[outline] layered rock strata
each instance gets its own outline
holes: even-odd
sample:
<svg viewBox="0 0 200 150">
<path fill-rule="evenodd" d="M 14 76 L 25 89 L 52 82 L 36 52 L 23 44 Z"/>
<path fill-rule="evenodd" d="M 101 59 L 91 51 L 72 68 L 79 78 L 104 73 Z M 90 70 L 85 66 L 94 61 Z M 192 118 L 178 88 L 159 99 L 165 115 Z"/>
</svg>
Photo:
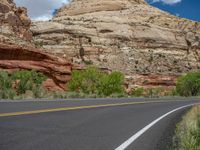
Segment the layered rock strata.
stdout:
<svg viewBox="0 0 200 150">
<path fill-rule="evenodd" d="M 31 20 L 28 18 L 27 13 L 27 9 L 23 7 L 16 7 L 16 6 L 13 2 L 13 0 L 0 0 L 0 42 L 24 44 L 31 44 L 27 41 L 31 41 L 32 39 L 32 34 L 30 30 Z"/>
<path fill-rule="evenodd" d="M 48 80 L 44 82 L 44 86 L 50 90 L 66 90 L 66 83 L 70 80 L 72 68 L 72 64 L 66 59 L 60 58 L 51 54 L 46 53 L 41 50 L 34 47 L 34 44 L 32 44 L 32 34 L 30 30 L 31 20 L 28 18 L 26 8 L 18 7 L 14 4 L 12 0 L 0 0 L 0 70 L 5 70 L 11 72 L 19 70 L 35 70 L 43 73 L 48 76 Z"/>
<path fill-rule="evenodd" d="M 187 72 L 200 71 L 200 23 L 193 21 L 176 17 L 160 10 L 149 5 L 143 0 L 73 0 L 70 4 L 65 6 L 58 10 L 56 14 L 52 20 L 47 22 L 34 22 L 31 27 L 34 37 L 35 45 L 42 47 L 47 51 L 56 55 L 64 57 L 71 57 L 75 63 L 80 64 L 80 63 L 85 64 L 92 63 L 102 68 L 106 68 L 110 70 L 118 70 L 124 72 L 127 80 L 133 86 L 175 86 L 175 77 Z M 151 76 L 156 76 L 161 80 L 152 80 Z M 146 85 L 146 80 L 150 81 L 148 85 Z M 140 80 L 136 80 L 137 79 L 138 75 Z"/>
<path fill-rule="evenodd" d="M 16 45 L 14 45 L 0 44 L 0 70 L 5 70 L 11 72 L 19 70 L 35 70 L 44 74 L 50 78 L 46 81 L 45 85 L 51 90 L 53 90 L 49 88 L 53 88 L 58 90 L 62 90 L 66 88 L 65 85 L 71 78 L 72 65 L 65 59 L 59 58 L 55 56 L 42 52 L 37 49 L 30 47 L 23 47 Z"/>
</svg>

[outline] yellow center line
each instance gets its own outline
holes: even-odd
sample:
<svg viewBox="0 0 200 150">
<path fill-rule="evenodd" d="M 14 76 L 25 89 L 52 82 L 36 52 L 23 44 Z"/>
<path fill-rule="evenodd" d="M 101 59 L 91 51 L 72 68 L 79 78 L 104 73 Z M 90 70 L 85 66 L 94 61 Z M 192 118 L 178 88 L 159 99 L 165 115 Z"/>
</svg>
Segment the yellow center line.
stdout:
<svg viewBox="0 0 200 150">
<path fill-rule="evenodd" d="M 36 110 L 28 111 L 14 112 L 4 113 L 0 113 L 0 117 L 7 117 L 14 116 L 27 115 L 43 113 L 54 112 L 66 111 L 73 110 L 79 110 L 83 109 L 100 108 L 105 107 L 122 106 L 130 105 L 143 104 L 151 103 L 170 102 L 176 102 L 174 101 L 143 101 L 141 102 L 129 102 L 109 104 L 92 105 L 86 106 L 82 106 L 68 107 L 58 108 L 46 109 Z"/>
</svg>

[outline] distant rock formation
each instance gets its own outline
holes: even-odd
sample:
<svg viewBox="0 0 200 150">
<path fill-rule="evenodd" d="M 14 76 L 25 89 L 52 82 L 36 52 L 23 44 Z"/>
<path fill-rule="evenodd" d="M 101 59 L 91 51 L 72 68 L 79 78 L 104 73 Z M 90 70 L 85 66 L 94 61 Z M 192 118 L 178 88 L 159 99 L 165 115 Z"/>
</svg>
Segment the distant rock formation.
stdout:
<svg viewBox="0 0 200 150">
<path fill-rule="evenodd" d="M 149 5 L 143 0 L 73 0 L 70 4 L 59 9 L 54 17 L 51 21 L 43 22 L 34 22 L 31 28 L 34 38 L 34 42 L 42 47 L 47 51 L 53 54 L 64 57 L 71 57 L 74 63 L 83 64 L 89 62 L 94 64 L 102 68 L 106 68 L 110 70 L 118 70 L 124 72 L 130 88 L 137 86 L 153 87 L 158 86 L 166 86 L 171 87 L 175 85 L 176 77 L 186 72 L 199 71 L 200 69 L 200 23 L 185 19 L 178 18 Z"/>
</svg>

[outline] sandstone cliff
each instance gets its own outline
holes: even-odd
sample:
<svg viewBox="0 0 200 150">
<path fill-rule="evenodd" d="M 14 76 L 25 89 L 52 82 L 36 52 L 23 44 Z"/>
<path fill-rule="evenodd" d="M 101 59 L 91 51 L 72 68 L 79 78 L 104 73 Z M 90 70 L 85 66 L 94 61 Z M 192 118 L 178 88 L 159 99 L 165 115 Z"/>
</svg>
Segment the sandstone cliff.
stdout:
<svg viewBox="0 0 200 150">
<path fill-rule="evenodd" d="M 25 44 L 31 44 L 27 42 L 32 39 L 32 34 L 30 30 L 31 21 L 28 17 L 26 8 L 22 7 L 17 8 L 15 4 L 14 5 L 13 0 L 0 0 L 0 42 L 12 43 Z"/>
<path fill-rule="evenodd" d="M 50 89 L 51 90 L 53 90 L 49 88 L 54 88 L 54 90 L 61 90 L 66 89 L 65 84 L 70 80 L 71 76 L 72 65 L 67 60 L 39 51 L 39 50 L 32 47 L 24 47 L 16 45 L 1 44 L 0 42 L 0 70 L 7 70 L 5 71 L 11 72 L 19 70 L 36 70 L 46 75 L 46 76 L 50 78 L 44 83 L 46 87 Z"/>
<path fill-rule="evenodd" d="M 0 70 L 5 70 L 11 72 L 18 70 L 35 70 L 43 73 L 49 77 L 49 79 L 43 83 L 45 87 L 51 90 L 62 90 L 66 88 L 65 85 L 70 79 L 71 75 L 72 65 L 70 62 L 65 59 L 43 52 L 39 49 L 34 48 L 33 44 L 31 42 L 32 38 L 32 34 L 30 30 L 31 21 L 27 16 L 27 12 L 25 8 L 17 8 L 12 0 L 0 0 L 0 58 Z"/>
<path fill-rule="evenodd" d="M 200 23 L 197 22 L 179 18 L 162 11 L 149 5 L 143 0 L 72 0 L 71 3 L 58 10 L 56 14 L 52 20 L 47 22 L 37 22 L 33 23 L 32 28 L 35 43 L 38 44 L 47 51 L 60 56 L 73 58 L 74 63 L 92 63 L 102 68 L 106 68 L 110 70 L 119 70 L 125 73 L 128 84 L 132 86 L 138 85 L 141 86 L 174 86 L 175 80 L 177 76 L 186 72 L 196 71 L 200 71 Z"/>
</svg>

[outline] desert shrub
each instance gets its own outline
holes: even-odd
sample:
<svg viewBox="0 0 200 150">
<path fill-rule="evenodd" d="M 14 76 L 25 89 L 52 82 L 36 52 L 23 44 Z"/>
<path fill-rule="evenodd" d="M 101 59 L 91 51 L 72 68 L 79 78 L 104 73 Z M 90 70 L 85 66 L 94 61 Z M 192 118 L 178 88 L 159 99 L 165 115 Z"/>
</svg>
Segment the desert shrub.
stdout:
<svg viewBox="0 0 200 150">
<path fill-rule="evenodd" d="M 32 89 L 33 94 L 35 98 L 42 98 L 46 97 L 47 93 L 47 91 L 40 85 L 34 85 Z"/>
<path fill-rule="evenodd" d="M 17 96 L 24 94 L 24 96 L 26 95 L 26 91 L 31 91 L 33 94 L 35 98 L 40 98 L 44 96 L 45 91 L 42 87 L 41 85 L 42 83 L 46 78 L 44 75 L 35 71 L 18 71 L 12 74 L 8 74 L 7 72 L 1 71 L 0 74 L 0 98 L 3 99 L 13 99 Z"/>
<path fill-rule="evenodd" d="M 179 96 L 179 94 L 177 92 L 176 88 L 172 89 L 168 94 L 168 95 L 165 96 Z"/>
<path fill-rule="evenodd" d="M 1 72 L 0 73 L 0 89 L 2 90 L 11 89 L 12 87 L 12 81 L 8 73 L 3 71 Z"/>
<path fill-rule="evenodd" d="M 1 73 L 0 71 L 0 98 L 3 99 L 14 99 L 14 98 L 16 94 L 16 93 L 12 88 L 12 83 L 13 83 L 11 79 L 9 74 L 6 72 L 2 71 Z"/>
<path fill-rule="evenodd" d="M 75 91 L 79 92 L 81 91 L 85 93 L 96 93 L 97 89 L 97 88 L 99 85 L 101 76 L 102 76 L 100 71 L 96 68 L 94 67 L 90 67 L 85 70 L 79 71 L 73 71 L 72 74 L 72 80 L 69 82 L 68 86 L 71 91 Z"/>
<path fill-rule="evenodd" d="M 133 90 L 131 94 L 132 96 L 139 97 L 143 95 L 145 91 L 144 88 L 137 88 Z"/>
<path fill-rule="evenodd" d="M 181 76 L 183 77 L 178 78 L 176 86 L 176 90 L 179 95 L 182 96 L 196 96 L 200 95 L 200 72 L 196 72 L 194 73 L 188 73 L 187 75 Z"/>
<path fill-rule="evenodd" d="M 199 150 L 200 148 L 200 111 L 199 106 L 192 108 L 183 118 L 183 120 L 178 124 L 176 129 L 176 133 L 174 137 L 173 144 L 173 148 L 171 149 L 178 150 Z"/>
<path fill-rule="evenodd" d="M 200 113 L 197 117 L 196 122 L 196 128 L 191 129 L 190 133 L 193 138 L 195 139 L 195 142 L 196 148 L 197 146 L 199 150 L 200 148 Z"/>
<path fill-rule="evenodd" d="M 102 72 L 98 69 L 94 67 L 88 67 L 87 69 L 80 71 L 74 71 L 72 74 L 72 79 L 69 83 L 68 86 L 71 91 L 84 92 L 82 93 L 91 94 L 95 94 L 108 96 L 114 93 L 121 93 L 123 92 L 123 88 L 124 78 L 123 74 L 119 72 L 114 72 L 110 74 L 107 74 Z"/>
<path fill-rule="evenodd" d="M 16 92 L 12 89 L 3 89 L 5 90 L 0 90 L 0 98 L 3 99 L 14 99 L 16 95 Z"/>
<path fill-rule="evenodd" d="M 34 91 L 36 97 L 37 95 L 38 97 L 38 92 L 41 92 L 37 90 L 39 90 L 42 83 L 46 78 L 43 74 L 37 72 L 32 70 L 33 71 L 20 71 L 13 73 L 11 78 L 15 81 L 19 81 L 16 85 L 16 92 L 19 94 L 24 94 L 27 90 Z"/>
<path fill-rule="evenodd" d="M 151 89 L 147 89 L 145 92 L 145 95 L 146 97 L 155 98 L 162 96 L 164 89 L 162 88 L 149 88 Z"/>
<path fill-rule="evenodd" d="M 98 87 L 98 91 L 99 93 L 97 94 L 104 94 L 102 95 L 108 96 L 114 93 L 123 93 L 123 90 L 124 78 L 123 74 L 119 72 L 114 72 L 109 75 L 107 74 L 103 74 L 100 79 L 100 83 Z"/>
</svg>

